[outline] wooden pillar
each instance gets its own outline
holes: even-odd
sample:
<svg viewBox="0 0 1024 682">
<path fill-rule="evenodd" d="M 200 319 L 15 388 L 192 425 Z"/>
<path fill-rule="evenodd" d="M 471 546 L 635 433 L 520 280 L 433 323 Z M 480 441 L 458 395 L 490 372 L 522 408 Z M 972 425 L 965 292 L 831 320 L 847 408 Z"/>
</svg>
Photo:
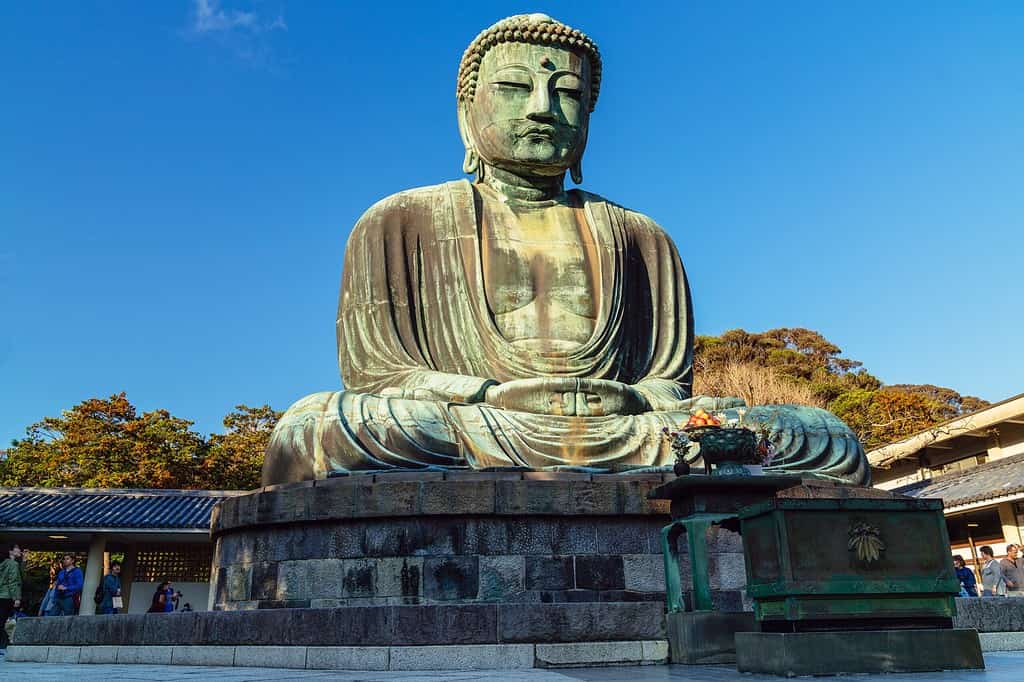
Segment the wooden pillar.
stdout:
<svg viewBox="0 0 1024 682">
<path fill-rule="evenodd" d="M 998 511 L 1005 543 L 1020 544 L 1022 541 L 1021 533 L 1014 510 L 1013 502 L 1005 502 L 998 505 Z"/>
</svg>

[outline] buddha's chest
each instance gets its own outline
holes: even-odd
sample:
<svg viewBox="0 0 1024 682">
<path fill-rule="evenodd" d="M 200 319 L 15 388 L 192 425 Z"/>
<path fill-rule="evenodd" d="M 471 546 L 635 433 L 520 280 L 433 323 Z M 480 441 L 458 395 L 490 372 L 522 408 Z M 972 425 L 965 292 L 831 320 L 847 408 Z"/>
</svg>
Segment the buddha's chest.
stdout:
<svg viewBox="0 0 1024 682">
<path fill-rule="evenodd" d="M 481 255 L 486 293 L 492 312 L 502 314 L 526 307 L 533 303 L 563 307 L 578 315 L 594 317 L 595 262 L 593 245 L 587 227 L 579 225 L 574 209 L 558 207 L 519 215 L 503 211 L 482 224 Z"/>
<path fill-rule="evenodd" d="M 501 332 L 509 339 L 552 338 L 577 343 L 585 341 L 592 333 L 597 311 L 597 262 L 596 249 L 581 210 L 570 207 L 557 206 L 541 210 L 515 213 L 505 207 L 490 213 L 482 223 L 481 238 L 481 260 L 488 305 Z"/>
</svg>

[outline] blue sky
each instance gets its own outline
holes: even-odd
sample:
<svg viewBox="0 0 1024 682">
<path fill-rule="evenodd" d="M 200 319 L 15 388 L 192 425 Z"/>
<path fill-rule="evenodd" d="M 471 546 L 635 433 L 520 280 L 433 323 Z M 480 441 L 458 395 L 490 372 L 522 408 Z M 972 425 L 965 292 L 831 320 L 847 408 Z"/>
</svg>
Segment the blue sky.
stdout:
<svg viewBox="0 0 1024 682">
<path fill-rule="evenodd" d="M 209 1 L 5 3 L 0 36 L 0 443 L 23 434 L 26 425 L 84 399 L 124 391 L 143 410 L 165 407 L 210 433 L 235 403 L 287 405 L 306 393 L 338 387 L 333 321 L 345 239 L 362 210 L 393 191 L 460 177 L 462 154 L 455 121 L 454 82 L 460 53 L 479 30 L 509 13 L 544 11 L 593 35 L 605 58 L 604 80 L 584 165 L 585 187 L 652 216 L 676 238 L 693 286 L 698 333 L 803 325 L 820 331 L 888 383 L 936 383 L 995 401 L 1023 391 L 1024 285 L 1020 266 L 1024 235 L 1024 6 L 1015 2 L 714 2 L 352 3 Z"/>
</svg>

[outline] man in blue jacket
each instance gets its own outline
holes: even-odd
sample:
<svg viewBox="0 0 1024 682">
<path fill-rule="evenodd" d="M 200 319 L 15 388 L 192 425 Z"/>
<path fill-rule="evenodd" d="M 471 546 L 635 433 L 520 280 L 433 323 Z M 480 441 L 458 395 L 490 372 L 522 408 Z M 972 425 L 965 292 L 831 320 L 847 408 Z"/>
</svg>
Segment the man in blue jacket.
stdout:
<svg viewBox="0 0 1024 682">
<path fill-rule="evenodd" d="M 76 615 L 77 605 L 80 601 L 84 580 L 82 572 L 75 564 L 75 558 L 69 554 L 65 554 L 62 561 L 63 569 L 57 574 L 55 588 L 55 603 L 51 615 Z"/>
<path fill-rule="evenodd" d="M 110 573 L 103 578 L 101 584 L 101 601 L 99 605 L 99 614 L 118 614 L 118 608 L 114 606 L 114 597 L 121 597 L 121 584 L 120 580 L 121 564 L 114 560 L 111 564 Z"/>
</svg>

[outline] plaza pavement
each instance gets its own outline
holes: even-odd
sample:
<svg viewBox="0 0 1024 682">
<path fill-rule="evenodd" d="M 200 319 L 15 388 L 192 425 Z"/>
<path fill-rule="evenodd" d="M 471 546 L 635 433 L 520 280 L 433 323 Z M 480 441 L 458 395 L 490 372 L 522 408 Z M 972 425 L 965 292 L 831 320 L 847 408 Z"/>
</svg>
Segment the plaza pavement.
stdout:
<svg viewBox="0 0 1024 682">
<path fill-rule="evenodd" d="M 276 669 L 131 665 L 71 665 L 0 662 L 0 679 L 75 682 L 122 680 L 200 680 L 207 677 L 226 682 L 239 682 L 253 680 L 337 680 L 343 682 L 373 682 L 398 679 L 403 682 L 467 682 L 475 680 L 501 680 L 511 682 L 572 682 L 577 681 L 600 682 L 716 682 L 728 680 L 742 680 L 746 682 L 777 682 L 782 678 L 758 675 L 742 675 L 730 666 L 654 666 L 581 669 L 497 671 L 375 672 L 311 671 Z M 1024 652 L 1002 652 L 985 654 L 987 671 L 878 675 L 857 675 L 857 681 L 875 680 L 881 682 L 1019 682 L 1024 679 Z"/>
</svg>

